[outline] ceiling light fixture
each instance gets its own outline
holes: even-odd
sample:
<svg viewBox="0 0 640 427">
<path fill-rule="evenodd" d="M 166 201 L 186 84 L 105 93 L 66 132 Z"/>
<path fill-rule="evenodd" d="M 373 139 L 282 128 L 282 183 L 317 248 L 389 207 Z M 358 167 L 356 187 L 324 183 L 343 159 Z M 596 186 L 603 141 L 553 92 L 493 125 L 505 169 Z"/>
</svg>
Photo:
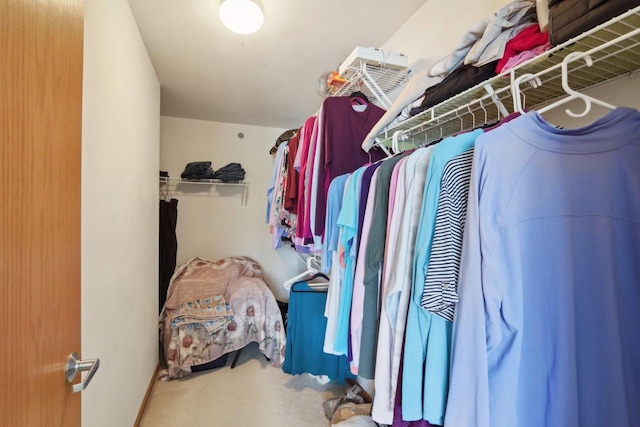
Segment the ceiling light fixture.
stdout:
<svg viewBox="0 0 640 427">
<path fill-rule="evenodd" d="M 220 7 L 219 12 L 220 18 L 226 27 L 232 31 L 239 34 L 251 34 L 257 31 L 262 27 L 264 18 L 262 9 L 256 1 L 250 0 L 224 0 Z"/>
</svg>

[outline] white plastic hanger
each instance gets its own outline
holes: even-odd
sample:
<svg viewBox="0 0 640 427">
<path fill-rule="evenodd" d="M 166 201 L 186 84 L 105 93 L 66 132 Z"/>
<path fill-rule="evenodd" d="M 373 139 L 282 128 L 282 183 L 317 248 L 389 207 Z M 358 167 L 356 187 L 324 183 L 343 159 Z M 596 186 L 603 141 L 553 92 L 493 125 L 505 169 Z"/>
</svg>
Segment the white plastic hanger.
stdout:
<svg viewBox="0 0 640 427">
<path fill-rule="evenodd" d="M 480 106 L 484 113 L 484 119 L 483 126 L 487 124 L 488 118 L 487 110 L 486 110 L 482 101 L 482 98 L 480 98 L 479 101 Z"/>
<path fill-rule="evenodd" d="M 400 153 L 399 144 L 398 146 L 398 141 L 401 136 L 403 132 L 404 131 L 398 130 L 393 133 L 392 138 L 392 154 L 396 154 Z"/>
<path fill-rule="evenodd" d="M 616 108 L 615 106 L 585 94 L 572 89 L 568 83 L 568 64 L 573 61 L 583 58 L 587 66 L 591 66 L 593 62 L 590 56 L 582 52 L 571 52 L 563 60 L 561 64 L 561 77 L 562 89 L 569 95 L 557 101 L 538 110 L 539 113 L 543 113 L 576 99 L 581 99 L 585 104 L 585 109 L 580 113 L 575 113 L 568 109 L 565 110 L 566 114 L 576 118 L 583 117 L 590 112 L 592 103 L 599 105 L 612 110 Z M 514 105 L 514 110 L 523 114 L 525 113 L 521 96 L 520 85 L 527 80 L 534 88 L 541 84 L 540 78 L 533 74 L 525 74 L 515 79 L 512 86 L 512 93 Z"/>
<path fill-rule="evenodd" d="M 472 117 L 472 129 L 475 129 L 476 127 L 476 120 L 475 115 L 472 110 L 470 105 L 472 104 L 470 103 L 467 104 L 467 109 L 471 115 Z"/>
<path fill-rule="evenodd" d="M 574 60 L 583 59 L 587 66 L 592 66 L 593 62 L 590 56 L 581 52 L 572 52 L 565 57 L 562 62 L 562 87 L 569 96 L 538 110 L 539 113 L 543 113 L 568 102 L 574 99 L 579 99 L 583 100 L 585 104 L 585 110 L 581 113 L 574 113 L 569 109 L 564 110 L 569 116 L 577 118 L 585 116 L 590 112 L 592 103 L 599 105 L 612 110 L 616 108 L 615 106 L 602 101 L 580 92 L 573 90 L 568 83 L 568 63 Z"/>
<path fill-rule="evenodd" d="M 316 253 L 306 258 L 307 270 L 285 281 L 283 285 L 285 289 L 290 290 L 291 286 L 305 279 L 307 279 L 311 276 L 321 273 L 320 268 L 320 260 Z"/>
<path fill-rule="evenodd" d="M 521 91 L 520 87 L 524 82 L 528 82 L 531 87 L 536 88 L 542 85 L 541 81 L 539 77 L 531 73 L 527 73 L 520 76 L 515 79 L 511 90 L 514 108 L 514 112 L 518 112 L 521 114 L 525 114 L 526 97 L 525 93 Z"/>
<path fill-rule="evenodd" d="M 459 108 L 456 108 L 455 111 L 456 116 L 460 121 L 460 131 L 463 131 L 464 129 L 463 119 L 462 118 L 459 113 Z"/>
</svg>

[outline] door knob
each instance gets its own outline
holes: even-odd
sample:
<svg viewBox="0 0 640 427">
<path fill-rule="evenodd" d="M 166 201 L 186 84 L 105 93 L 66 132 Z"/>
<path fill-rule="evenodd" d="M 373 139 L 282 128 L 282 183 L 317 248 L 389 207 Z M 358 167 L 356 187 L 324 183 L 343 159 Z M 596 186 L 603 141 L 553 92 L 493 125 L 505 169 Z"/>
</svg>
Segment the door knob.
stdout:
<svg viewBox="0 0 640 427">
<path fill-rule="evenodd" d="M 85 378 L 79 383 L 73 385 L 73 392 L 76 393 L 86 389 L 89 383 L 97 370 L 98 370 L 100 362 L 99 358 L 83 360 L 79 360 L 77 354 L 74 352 L 69 355 L 66 366 L 66 378 L 69 383 L 72 382 L 78 372 L 89 371 Z"/>
</svg>

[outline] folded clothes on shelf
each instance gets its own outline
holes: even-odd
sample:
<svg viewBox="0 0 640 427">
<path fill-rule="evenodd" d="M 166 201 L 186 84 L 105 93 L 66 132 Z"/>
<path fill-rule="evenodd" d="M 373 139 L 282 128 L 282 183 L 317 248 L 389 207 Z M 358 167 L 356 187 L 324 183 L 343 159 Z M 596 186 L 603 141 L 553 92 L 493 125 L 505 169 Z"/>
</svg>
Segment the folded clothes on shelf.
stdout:
<svg viewBox="0 0 640 427">
<path fill-rule="evenodd" d="M 240 163 L 229 163 L 221 168 L 215 172 L 214 177 L 215 179 L 219 179 L 225 182 L 233 182 L 240 181 L 244 180 L 245 175 L 245 171 L 242 167 Z"/>
<path fill-rule="evenodd" d="M 190 180 L 211 179 L 215 178 L 215 173 L 211 166 L 211 161 L 201 161 L 197 162 L 192 162 L 187 164 L 184 170 L 181 174 L 181 178 Z"/>
</svg>

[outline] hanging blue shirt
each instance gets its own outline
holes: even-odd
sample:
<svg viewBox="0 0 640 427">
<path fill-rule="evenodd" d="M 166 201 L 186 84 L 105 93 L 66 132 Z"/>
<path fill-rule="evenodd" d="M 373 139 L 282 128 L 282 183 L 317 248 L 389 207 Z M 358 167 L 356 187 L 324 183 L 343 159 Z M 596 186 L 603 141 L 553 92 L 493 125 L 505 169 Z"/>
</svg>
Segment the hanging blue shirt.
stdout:
<svg viewBox="0 0 640 427">
<path fill-rule="evenodd" d="M 589 125 L 578 129 L 557 129 L 533 111 L 478 138 L 476 143 L 464 238 L 451 361 L 451 383 L 445 422 L 449 426 L 506 427 L 590 427 L 601 426 L 632 427 L 640 424 L 640 132 L 640 111 L 619 107 Z"/>
<path fill-rule="evenodd" d="M 331 252 L 337 250 L 338 243 L 339 231 L 337 224 L 338 216 L 341 210 L 344 193 L 345 185 L 350 174 L 344 174 L 333 179 L 330 184 L 327 197 L 327 209 L 325 223 L 325 231 L 324 242 L 322 246 L 322 260 L 321 271 L 327 274 L 330 272 L 332 264 L 332 257 Z"/>
<path fill-rule="evenodd" d="M 338 227 L 342 229 L 341 238 L 341 243 L 344 248 L 345 268 L 339 307 L 338 314 L 338 320 L 334 345 L 334 350 L 341 354 L 348 354 L 349 332 L 349 322 L 351 310 L 351 303 L 353 291 L 353 284 L 355 269 L 355 255 L 351 249 L 357 234 L 358 223 L 359 198 L 362 181 L 362 175 L 367 167 L 361 167 L 354 172 L 345 193 L 342 207 L 337 221 Z"/>
<path fill-rule="evenodd" d="M 451 334 L 451 323 L 421 308 L 421 301 L 433 236 L 441 180 L 444 169 L 449 160 L 474 146 L 475 140 L 484 131 L 476 130 L 458 136 L 447 138 L 436 145 L 431 156 L 424 193 L 420 222 L 416 239 L 414 262 L 414 273 L 412 283 L 412 292 L 407 321 L 404 356 L 402 402 L 403 419 L 410 421 L 425 419 L 431 423 L 441 425 L 443 420 L 448 389 L 449 345 Z"/>
</svg>

